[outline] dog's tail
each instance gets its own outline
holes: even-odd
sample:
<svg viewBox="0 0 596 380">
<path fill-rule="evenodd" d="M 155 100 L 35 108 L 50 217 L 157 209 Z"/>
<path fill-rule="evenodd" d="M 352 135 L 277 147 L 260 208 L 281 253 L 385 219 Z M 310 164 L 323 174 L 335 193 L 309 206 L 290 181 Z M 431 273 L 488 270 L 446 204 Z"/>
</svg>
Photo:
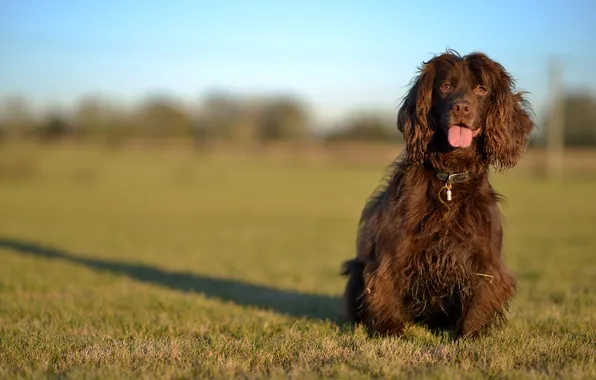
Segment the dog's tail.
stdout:
<svg viewBox="0 0 596 380">
<path fill-rule="evenodd" d="M 362 298 L 365 286 L 364 279 L 364 275 L 365 265 L 356 258 L 343 262 L 341 275 L 348 277 L 348 281 L 345 290 L 342 301 L 342 316 L 344 320 L 354 323 L 362 322 L 362 310 L 363 312 Z"/>
<path fill-rule="evenodd" d="M 357 259 L 349 259 L 351 260 L 344 261 L 341 267 L 341 272 L 339 273 L 343 276 L 349 276 L 352 270 L 352 268 L 357 268 L 360 263 L 359 263 Z"/>
</svg>

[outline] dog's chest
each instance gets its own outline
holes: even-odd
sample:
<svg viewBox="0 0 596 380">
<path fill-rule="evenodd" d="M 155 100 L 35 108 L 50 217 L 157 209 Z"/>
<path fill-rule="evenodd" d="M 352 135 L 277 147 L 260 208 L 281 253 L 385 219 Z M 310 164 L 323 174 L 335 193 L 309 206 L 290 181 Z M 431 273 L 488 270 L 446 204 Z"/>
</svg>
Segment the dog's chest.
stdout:
<svg viewBox="0 0 596 380">
<path fill-rule="evenodd" d="M 449 228 L 442 228 L 434 231 L 427 236 L 420 236 L 415 250 L 411 252 L 403 271 L 407 284 L 404 303 L 413 315 L 423 315 L 442 310 L 446 310 L 456 304 L 461 305 L 470 295 L 476 279 L 474 261 L 483 249 L 477 242 Z"/>
</svg>

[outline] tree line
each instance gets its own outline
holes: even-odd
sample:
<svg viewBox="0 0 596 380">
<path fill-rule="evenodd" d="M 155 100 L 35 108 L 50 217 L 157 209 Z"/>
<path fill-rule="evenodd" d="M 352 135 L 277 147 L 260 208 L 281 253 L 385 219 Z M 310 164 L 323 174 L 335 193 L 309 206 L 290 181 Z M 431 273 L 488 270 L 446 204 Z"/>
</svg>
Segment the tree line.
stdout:
<svg viewBox="0 0 596 380">
<path fill-rule="evenodd" d="M 51 110 L 42 115 L 35 113 L 24 98 L 15 96 L 4 99 L 0 108 L 0 139 L 36 139 L 45 141 L 69 138 L 80 140 L 94 139 L 116 144 L 137 138 L 189 138 L 201 143 L 212 141 L 223 141 L 241 143 L 280 141 L 304 141 L 317 138 L 332 140 L 396 140 L 398 134 L 392 122 L 373 115 L 352 117 L 321 137 L 313 127 L 314 121 L 308 105 L 298 98 L 289 96 L 278 96 L 266 98 L 242 97 L 220 92 L 214 92 L 203 98 L 196 107 L 185 105 L 182 101 L 166 96 L 151 96 L 131 107 L 101 96 L 88 96 L 80 99 L 71 111 Z"/>
<path fill-rule="evenodd" d="M 202 99 L 196 107 L 186 105 L 181 101 L 165 96 L 155 96 L 149 97 L 135 105 L 127 107 L 122 103 L 99 96 L 82 97 L 70 111 L 51 110 L 41 115 L 35 112 L 24 98 L 14 96 L 3 99 L 0 109 L 0 140 L 27 139 L 50 141 L 68 138 L 78 140 L 101 140 L 113 145 L 138 138 L 183 138 L 192 139 L 202 145 L 214 140 L 244 144 L 277 141 L 304 141 L 319 139 L 331 142 L 340 141 L 402 142 L 402 137 L 397 131 L 394 120 L 375 113 L 359 113 L 349 117 L 328 129 L 322 134 L 313 127 L 314 122 L 309 105 L 296 97 L 280 96 L 265 98 L 235 96 L 225 92 L 213 92 Z M 583 146 L 596 146 L 596 100 L 589 93 L 571 93 L 565 95 L 564 103 L 565 145 L 570 147 Z M 544 145 L 544 133 L 531 141 L 535 145 Z M 548 128 L 547 119 L 539 123 L 539 130 Z"/>
</svg>

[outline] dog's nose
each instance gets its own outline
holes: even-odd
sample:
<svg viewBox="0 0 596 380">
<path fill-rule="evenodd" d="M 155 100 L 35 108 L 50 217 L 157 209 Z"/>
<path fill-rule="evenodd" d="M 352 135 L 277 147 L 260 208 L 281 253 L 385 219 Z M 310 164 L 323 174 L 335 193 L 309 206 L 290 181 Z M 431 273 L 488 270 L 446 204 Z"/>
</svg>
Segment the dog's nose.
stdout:
<svg viewBox="0 0 596 380">
<path fill-rule="evenodd" d="M 471 112 L 471 105 L 470 101 L 466 100 L 456 100 L 452 105 L 452 110 L 462 116 L 468 116 Z"/>
</svg>

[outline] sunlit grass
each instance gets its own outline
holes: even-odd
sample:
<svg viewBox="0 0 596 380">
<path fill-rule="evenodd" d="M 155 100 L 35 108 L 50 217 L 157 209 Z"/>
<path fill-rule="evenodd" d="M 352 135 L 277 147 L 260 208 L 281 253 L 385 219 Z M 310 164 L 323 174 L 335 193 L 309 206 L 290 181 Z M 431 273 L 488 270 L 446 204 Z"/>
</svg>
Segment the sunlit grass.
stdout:
<svg viewBox="0 0 596 380">
<path fill-rule="evenodd" d="M 64 147 L 38 150 L 6 149 L 0 152 L 0 378 L 60 376 L 77 377 L 272 377 L 277 378 L 422 376 L 432 378 L 485 378 L 489 375 L 510 378 L 596 378 L 596 235 L 595 176 L 570 178 L 558 185 L 519 171 L 493 177 L 496 188 L 508 197 L 505 245 L 507 260 L 519 280 L 519 291 L 511 310 L 510 322 L 504 329 L 477 341 L 453 342 L 417 327 L 408 328 L 405 338 L 368 338 L 361 327 L 354 330 L 337 324 L 344 281 L 338 274 L 341 262 L 353 255 L 357 218 L 365 200 L 381 178 L 385 163 L 362 165 L 199 156 L 187 152 L 117 151 Z"/>
</svg>

